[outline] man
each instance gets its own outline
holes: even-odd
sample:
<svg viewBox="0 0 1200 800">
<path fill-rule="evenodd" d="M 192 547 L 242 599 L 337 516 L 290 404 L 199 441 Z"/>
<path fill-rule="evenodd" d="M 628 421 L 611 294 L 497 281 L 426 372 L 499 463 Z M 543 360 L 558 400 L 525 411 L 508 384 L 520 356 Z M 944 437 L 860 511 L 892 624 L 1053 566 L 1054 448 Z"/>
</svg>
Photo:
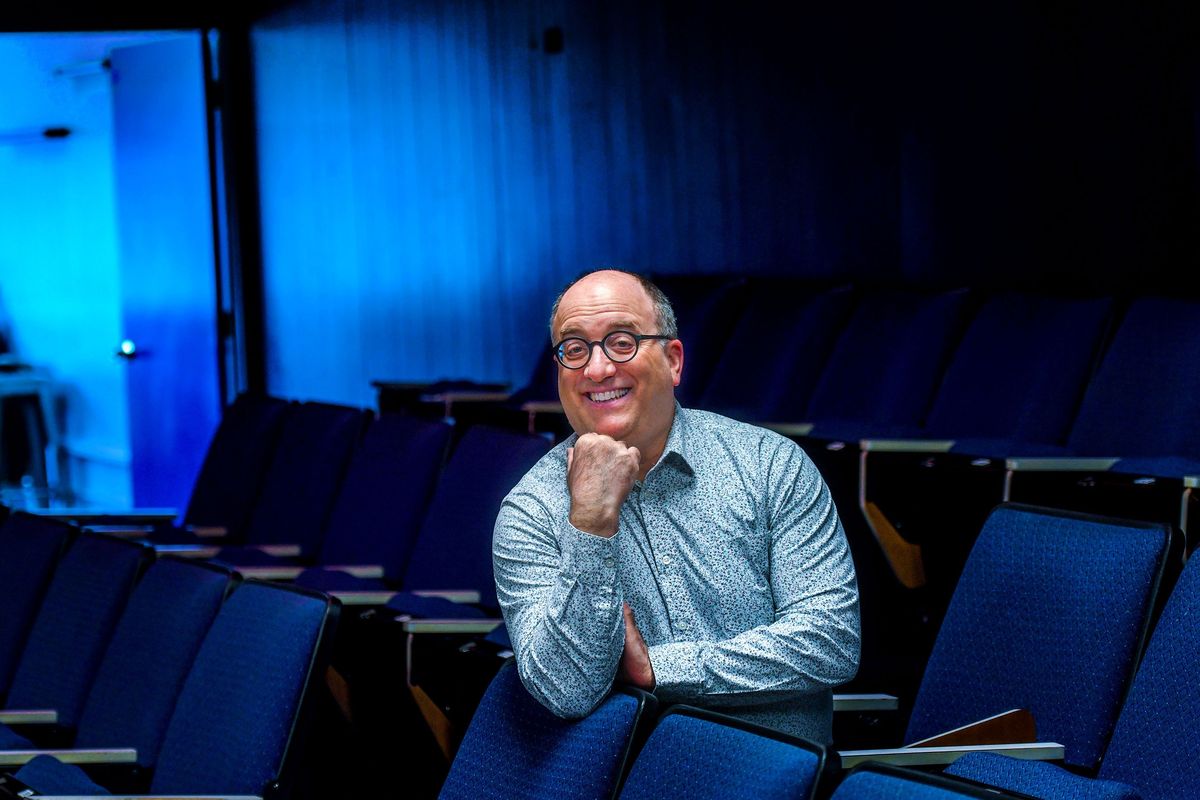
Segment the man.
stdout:
<svg viewBox="0 0 1200 800">
<path fill-rule="evenodd" d="M 652 283 L 631 273 L 603 269 L 586 275 L 565 289 L 552 310 L 551 333 L 562 404 L 575 433 L 535 465 L 503 502 L 494 533 L 494 564 L 498 594 L 525 687 L 554 713 L 568 718 L 586 715 L 618 680 L 655 692 L 661 700 L 713 707 L 820 743 L 831 740 L 831 687 L 854 677 L 860 652 L 857 592 L 849 549 L 826 485 L 799 446 L 771 432 L 710 413 L 681 409 L 673 399 L 685 362 L 670 303 Z"/>
</svg>

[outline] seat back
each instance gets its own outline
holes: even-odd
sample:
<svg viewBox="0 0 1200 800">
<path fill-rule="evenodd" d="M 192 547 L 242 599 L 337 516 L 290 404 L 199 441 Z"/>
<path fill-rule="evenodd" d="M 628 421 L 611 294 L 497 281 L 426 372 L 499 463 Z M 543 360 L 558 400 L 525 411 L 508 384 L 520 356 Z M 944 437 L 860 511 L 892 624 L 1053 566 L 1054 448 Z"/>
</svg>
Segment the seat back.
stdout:
<svg viewBox="0 0 1200 800">
<path fill-rule="evenodd" d="M 546 437 L 515 432 L 477 424 L 467 430 L 456 447 L 440 477 L 406 571 L 403 586 L 406 590 L 471 589 L 480 591 L 482 605 L 497 607 L 491 557 L 491 539 L 496 517 L 505 496 L 553 445 Z"/>
<path fill-rule="evenodd" d="M 1195 724 L 1200 715 L 1200 696 L 1195 687 L 1196 675 L 1200 673 L 1200 559 L 1192 557 L 1186 564 L 1156 625 L 1116 726 L 1099 772 L 1101 778 L 1123 782 L 1137 787 L 1146 800 L 1157 798 L 1194 798 L 1200 796 L 1200 764 L 1195 756 L 1200 750 L 1200 731 Z"/>
<path fill-rule="evenodd" d="M 367 418 L 362 410 L 319 403 L 304 403 L 289 414 L 283 425 L 279 441 L 252 513 L 246 539 L 251 544 L 297 543 L 305 557 L 314 557 L 319 549 L 334 501 L 352 451 L 363 431 Z"/>
<path fill-rule="evenodd" d="M 728 334 L 727 342 L 698 403 L 699 407 L 749 421 L 806 421 L 805 412 L 808 401 L 853 306 L 854 294 L 847 286 L 817 292 L 806 284 L 794 278 L 761 278 L 750 282 L 745 309 Z"/>
<path fill-rule="evenodd" d="M 292 587 L 247 580 L 224 602 L 202 644 L 170 718 L 150 788 L 153 794 L 286 795 L 304 729 L 306 699 L 312 682 L 323 674 L 338 614 L 338 604 L 326 596 Z"/>
<path fill-rule="evenodd" d="M 519 797 L 528 800 L 602 800 L 614 796 L 640 722 L 649 715 L 654 703 L 653 696 L 636 690 L 614 692 L 585 718 L 573 721 L 557 717 L 534 699 L 521 684 L 515 662 L 511 660 L 500 669 L 480 701 L 438 797 L 444 800 L 475 800 L 487 797 Z"/>
<path fill-rule="evenodd" d="M 950 355 L 970 311 L 968 293 L 962 290 L 931 295 L 908 291 L 880 291 L 863 295 L 838 339 L 809 401 L 805 420 L 817 424 L 819 436 L 822 423 L 867 425 L 885 432 L 892 427 L 922 425 Z"/>
<path fill-rule="evenodd" d="M 676 317 L 679 337 L 684 346 L 687 367 L 675 395 L 683 405 L 691 407 L 699 402 L 707 388 L 709 379 L 726 346 L 729 331 L 741 315 L 746 298 L 746 279 L 740 275 L 676 274 L 652 276 L 654 282 L 670 300 Z"/>
<path fill-rule="evenodd" d="M 774 799 L 789 800 L 813 797 L 825 764 L 825 752 L 822 746 L 722 715 L 677 705 L 660 718 L 633 764 L 620 794 L 621 800 L 647 800 L 666 797 L 684 797 L 700 800 Z"/>
<path fill-rule="evenodd" d="M 212 439 L 193 487 L 184 520 L 189 525 L 225 527 L 234 540 L 240 541 L 275 448 L 283 422 L 294 403 L 271 397 L 241 394 L 225 411 Z"/>
<path fill-rule="evenodd" d="M 1113 304 L 1110 298 L 1065 298 L 1004 291 L 986 300 L 967 328 L 947 368 L 926 423 L 926 434 L 948 438 L 968 436 L 1007 441 L 1064 444 L 1105 335 Z"/>
<path fill-rule="evenodd" d="M 1171 531 L 1166 525 L 1108 519 L 1008 504 L 992 511 L 974 545 L 939 632 L 911 713 L 906 740 L 912 742 L 1015 708 L 1029 709 L 1035 718 L 1039 739 L 1063 743 L 1068 764 L 1095 767 L 1109 736 L 1141 651 L 1170 544 Z"/>
<path fill-rule="evenodd" d="M 1200 395 L 1200 372 L 1189 367 L 1200 360 L 1200 302 L 1162 297 L 1146 297 L 1131 303 L 1085 394 L 1067 444 L 1073 452 L 1085 455 L 1110 456 L 1161 456 L 1176 455 L 1200 458 L 1200 419 L 1196 413 L 1194 399 Z"/>
<path fill-rule="evenodd" d="M 977 786 L 933 773 L 912 769 L 906 769 L 879 763 L 868 763 L 855 768 L 847 774 L 832 795 L 830 800 L 960 800 L 964 798 L 975 798 L 995 800 L 1020 797 L 995 788 Z"/>
<path fill-rule="evenodd" d="M 78 535 L 59 561 L 36 618 L 11 686 L 6 705 L 11 708 L 52 709 L 58 711 L 58 725 L 75 728 L 89 690 L 112 633 L 138 577 L 153 555 L 152 549 L 142 545 L 85 531 Z"/>
<path fill-rule="evenodd" d="M 193 560 L 163 558 L 150 566 L 137 584 L 116 627 L 81 716 L 74 746 L 85 748 L 135 747 L 140 767 L 152 768 L 182 685 L 230 585 L 232 572 L 219 566 Z"/>
<path fill-rule="evenodd" d="M 7 692 L 57 561 L 75 532 L 70 525 L 20 512 L 14 512 L 0 527 L 0 586 L 4 587 L 2 612 L 0 616 L 0 699 Z"/>
<path fill-rule="evenodd" d="M 370 425 L 354 453 L 334 506 L 318 562 L 325 565 L 380 564 L 385 567 L 385 577 L 398 580 L 403 574 L 414 542 L 427 508 L 447 449 L 451 428 L 449 424 L 396 414 L 385 414 Z"/>
</svg>

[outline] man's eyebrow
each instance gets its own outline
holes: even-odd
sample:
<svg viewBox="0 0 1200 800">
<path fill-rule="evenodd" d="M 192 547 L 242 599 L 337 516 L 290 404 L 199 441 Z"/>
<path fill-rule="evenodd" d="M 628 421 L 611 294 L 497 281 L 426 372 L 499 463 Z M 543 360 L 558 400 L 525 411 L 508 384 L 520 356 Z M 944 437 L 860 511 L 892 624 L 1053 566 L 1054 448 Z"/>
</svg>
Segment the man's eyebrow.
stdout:
<svg viewBox="0 0 1200 800">
<path fill-rule="evenodd" d="M 621 330 L 633 332 L 638 332 L 638 326 L 635 320 L 631 318 L 627 318 L 610 323 L 605 332 L 607 334 L 617 330 Z M 559 331 L 559 339 L 578 336 L 583 337 L 582 330 L 578 325 L 570 324 L 562 327 Z"/>
</svg>

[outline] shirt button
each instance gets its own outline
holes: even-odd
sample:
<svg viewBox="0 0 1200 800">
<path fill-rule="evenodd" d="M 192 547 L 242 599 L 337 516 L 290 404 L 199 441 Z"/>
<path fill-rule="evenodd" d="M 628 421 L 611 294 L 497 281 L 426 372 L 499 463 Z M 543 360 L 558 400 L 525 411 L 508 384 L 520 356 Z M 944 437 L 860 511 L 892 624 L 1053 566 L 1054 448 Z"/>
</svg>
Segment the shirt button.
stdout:
<svg viewBox="0 0 1200 800">
<path fill-rule="evenodd" d="M 670 556 L 665 555 L 661 557 L 660 561 L 663 566 L 669 566 L 671 562 Z"/>
<path fill-rule="evenodd" d="M 615 566 L 615 562 L 613 558 L 604 558 L 604 567 L 611 568 Z"/>
</svg>

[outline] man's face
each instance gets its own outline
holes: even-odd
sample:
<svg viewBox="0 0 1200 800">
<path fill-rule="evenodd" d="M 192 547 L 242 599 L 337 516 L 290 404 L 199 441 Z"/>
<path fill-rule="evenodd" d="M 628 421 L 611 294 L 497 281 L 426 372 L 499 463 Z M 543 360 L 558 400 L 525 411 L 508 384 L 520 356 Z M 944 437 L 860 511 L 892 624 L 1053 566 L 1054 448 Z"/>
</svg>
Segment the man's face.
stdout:
<svg viewBox="0 0 1200 800">
<path fill-rule="evenodd" d="M 683 362 L 683 346 L 677 339 L 667 342 L 644 340 L 632 361 L 612 363 L 599 345 L 593 348 L 589 362 L 581 369 L 572 370 L 558 365 L 558 392 L 567 417 L 576 433 L 597 432 L 639 448 L 645 456 L 657 457 L 664 445 L 675 413 L 673 387 L 679 385 Z M 652 300 L 634 277 L 618 272 L 604 271 L 591 274 L 572 286 L 561 299 L 553 325 L 555 343 L 567 337 L 577 337 L 598 342 L 615 329 L 642 334 L 658 334 Z"/>
</svg>

